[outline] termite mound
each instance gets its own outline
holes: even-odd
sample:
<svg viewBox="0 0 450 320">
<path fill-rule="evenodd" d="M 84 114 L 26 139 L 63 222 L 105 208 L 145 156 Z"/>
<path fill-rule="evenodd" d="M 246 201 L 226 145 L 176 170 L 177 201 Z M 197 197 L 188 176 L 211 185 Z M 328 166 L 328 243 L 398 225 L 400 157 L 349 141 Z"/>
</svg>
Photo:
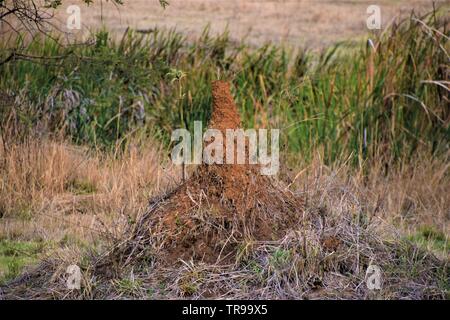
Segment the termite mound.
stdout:
<svg viewBox="0 0 450 320">
<path fill-rule="evenodd" d="M 292 224 L 298 224 L 302 216 L 303 202 L 283 187 L 275 178 L 261 175 L 260 165 L 247 164 L 200 164 L 193 174 L 182 184 L 167 194 L 152 200 L 148 209 L 129 230 L 128 241 L 117 247 L 114 256 L 119 265 L 130 264 L 135 258 L 152 256 L 161 261 L 172 264 L 180 260 L 203 261 L 209 263 L 228 263 L 234 261 L 238 246 L 244 241 L 267 241 L 281 239 Z M 241 128 L 241 123 L 239 113 L 231 95 L 229 82 L 216 81 L 212 83 L 213 110 L 209 124 L 209 128 L 221 130 Z"/>
</svg>

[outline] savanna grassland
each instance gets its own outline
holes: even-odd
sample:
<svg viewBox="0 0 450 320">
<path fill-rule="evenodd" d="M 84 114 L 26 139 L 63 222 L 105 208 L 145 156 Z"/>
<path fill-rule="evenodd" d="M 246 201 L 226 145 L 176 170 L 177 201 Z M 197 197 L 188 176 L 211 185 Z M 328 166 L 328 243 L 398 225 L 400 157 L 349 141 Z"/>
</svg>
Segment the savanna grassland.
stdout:
<svg viewBox="0 0 450 320">
<path fill-rule="evenodd" d="M 435 10 L 418 1 L 416 13 L 410 13 L 414 3 L 386 3 L 389 18 L 403 8 L 399 18 L 376 33 L 359 27 L 364 19 L 349 20 L 350 27 L 335 28 L 330 35 L 327 15 L 340 16 L 363 4 L 328 2 L 308 6 L 309 2 L 262 1 L 259 8 L 263 21 L 275 21 L 270 28 L 276 35 L 264 31 L 258 21 L 246 39 L 247 25 L 235 19 L 240 13 L 250 25 L 258 1 L 227 3 L 222 6 L 209 1 L 193 2 L 188 15 L 181 14 L 188 4 L 172 1 L 167 10 L 149 23 L 129 24 L 131 9 L 145 13 L 142 1 L 137 1 L 123 10 L 129 29 L 121 30 L 117 22 L 98 23 L 109 19 L 112 8 L 102 11 L 102 20 L 92 13 L 84 21 L 93 29 L 84 35 L 85 44 L 73 44 L 60 34 L 30 40 L 16 36 L 0 43 L 0 60 L 10 56 L 11 46 L 25 49 L 0 66 L 0 290 L 8 298 L 148 298 L 236 298 L 309 299 L 326 298 L 349 299 L 449 299 L 448 270 L 450 222 L 449 132 L 450 118 L 449 97 L 450 59 L 448 6 L 436 6 Z M 181 169 L 170 162 L 171 132 L 178 127 L 191 129 L 197 119 L 207 126 L 214 102 L 211 89 L 213 80 L 228 81 L 244 128 L 280 128 L 281 170 L 270 182 L 284 209 L 267 211 L 268 205 L 258 205 L 258 212 L 284 224 L 283 233 L 271 238 L 254 221 L 235 219 L 238 200 L 210 194 L 222 181 L 200 179 L 195 167 L 188 167 L 188 181 L 200 181 L 183 200 L 195 204 L 181 216 L 174 214 L 172 230 L 158 225 L 161 215 L 173 216 L 168 203 L 177 205 L 176 193 L 190 184 L 182 181 Z M 202 244 L 211 245 L 201 234 L 211 232 L 216 246 L 208 249 L 216 259 L 212 262 L 199 256 L 166 255 L 182 235 L 186 251 L 203 252 Z M 305 6 L 303 21 L 318 21 L 319 38 L 288 19 L 294 5 Z M 366 286 L 366 269 L 375 264 L 384 272 L 382 290 L 369 290 Z M 83 273 L 81 290 L 66 289 L 67 265 L 78 264 Z M 195 21 L 212 16 L 220 16 L 219 22 L 206 28 Z M 148 19 L 161 9 L 157 3 L 148 6 Z M 285 223 L 285 210 L 295 217 Z M 228 30 L 223 16 L 230 16 Z M 207 200 L 220 202 L 219 209 Z M 201 243 L 193 250 L 188 243 Z M 163 29 L 153 25 L 161 20 Z"/>
</svg>

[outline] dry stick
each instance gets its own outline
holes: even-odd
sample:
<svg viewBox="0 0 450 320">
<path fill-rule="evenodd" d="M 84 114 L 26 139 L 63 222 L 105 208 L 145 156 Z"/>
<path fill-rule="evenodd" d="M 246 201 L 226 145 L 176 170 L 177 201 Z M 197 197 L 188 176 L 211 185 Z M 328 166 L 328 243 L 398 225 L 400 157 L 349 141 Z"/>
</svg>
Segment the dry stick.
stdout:
<svg viewBox="0 0 450 320">
<path fill-rule="evenodd" d="M 186 177 L 185 167 L 185 163 L 183 160 L 182 165 L 182 182 L 185 183 Z"/>
</svg>

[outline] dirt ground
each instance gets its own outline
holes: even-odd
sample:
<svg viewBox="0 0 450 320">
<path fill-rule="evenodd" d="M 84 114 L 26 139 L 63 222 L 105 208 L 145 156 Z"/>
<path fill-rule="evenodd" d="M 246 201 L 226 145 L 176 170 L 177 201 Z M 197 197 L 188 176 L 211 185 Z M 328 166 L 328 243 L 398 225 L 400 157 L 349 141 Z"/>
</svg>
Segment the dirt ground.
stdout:
<svg viewBox="0 0 450 320">
<path fill-rule="evenodd" d="M 169 0 L 170 5 L 164 10 L 157 0 L 137 0 L 129 1 L 125 0 L 123 6 L 117 6 L 108 1 L 89 6 L 81 5 L 81 12 L 82 30 L 78 32 L 84 34 L 103 25 L 119 35 L 128 27 L 140 30 L 150 30 L 156 27 L 173 27 L 191 37 L 197 37 L 209 23 L 212 33 L 221 32 L 228 26 L 232 39 L 239 40 L 245 37 L 250 44 L 258 45 L 270 41 L 287 44 L 294 47 L 302 46 L 318 48 L 344 40 L 353 39 L 363 36 L 368 32 L 366 21 L 369 15 L 366 11 L 369 5 L 375 4 L 380 6 L 382 23 L 383 28 L 390 24 L 393 19 L 410 14 L 413 9 L 417 12 L 424 12 L 432 8 L 432 0 L 379 0 L 375 1 L 359 0 L 351 1 L 337 0 L 333 1 L 319 0 L 230 0 L 223 1 L 209 0 Z M 67 18 L 66 7 L 70 4 L 82 3 L 77 0 L 69 3 L 59 10 L 58 17 L 63 26 Z M 441 3 L 446 1 L 436 1 Z"/>
</svg>

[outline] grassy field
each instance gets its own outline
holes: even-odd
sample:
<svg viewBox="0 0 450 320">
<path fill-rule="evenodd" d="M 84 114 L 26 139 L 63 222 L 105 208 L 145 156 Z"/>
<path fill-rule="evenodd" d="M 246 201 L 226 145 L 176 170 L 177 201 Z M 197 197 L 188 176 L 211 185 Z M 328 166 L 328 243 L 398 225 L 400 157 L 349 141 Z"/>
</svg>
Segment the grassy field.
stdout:
<svg viewBox="0 0 450 320">
<path fill-rule="evenodd" d="M 380 0 L 375 3 L 365 0 L 348 1 L 336 0 L 308 0 L 304 1 L 288 0 L 230 0 L 217 2 L 213 0 L 169 0 L 170 5 L 163 9 L 157 1 L 145 0 L 126 1 L 123 6 L 117 6 L 112 3 L 94 3 L 89 7 L 81 6 L 83 29 L 74 35 L 85 36 L 91 31 L 103 26 L 107 28 L 113 36 L 120 37 L 127 28 L 145 31 L 164 28 L 168 29 L 175 28 L 187 36 L 189 41 L 194 40 L 202 34 L 204 28 L 209 24 L 212 35 L 220 34 L 227 28 L 230 32 L 231 41 L 240 42 L 244 37 L 247 44 L 257 47 L 269 42 L 290 46 L 317 49 L 325 48 L 341 41 L 358 40 L 367 34 L 366 22 L 367 16 L 366 10 L 369 5 L 376 4 L 381 8 L 383 28 L 410 15 L 412 9 L 419 15 L 432 10 L 432 0 Z M 65 7 L 61 7 L 57 15 L 56 26 L 67 32 L 65 22 L 66 16 Z M 437 5 L 446 1 L 435 1 Z M 78 0 L 69 4 L 82 3 Z"/>
<path fill-rule="evenodd" d="M 449 46 L 448 16 L 445 9 L 422 16 L 414 15 L 378 34 L 357 34 L 365 40 L 338 43 L 326 38 L 308 50 L 284 46 L 271 34 L 251 42 L 235 40 L 242 35 L 230 26 L 230 32 L 216 33 L 215 26 L 187 37 L 182 32 L 155 29 L 145 33 L 129 30 L 119 39 L 116 30 L 105 29 L 94 34 L 89 45 L 62 46 L 54 40 L 37 38 L 26 49 L 23 59 L 0 65 L 0 284 L 5 290 L 18 285 L 9 295 L 16 298 L 199 298 L 203 297 L 252 298 L 448 298 L 448 268 L 450 223 L 449 174 Z M 93 270 L 93 258 L 106 252 L 119 241 L 128 239 L 129 231 L 148 211 L 150 199 L 166 193 L 182 183 L 180 169 L 169 162 L 170 136 L 173 129 L 184 127 L 192 129 L 194 119 L 206 124 L 211 114 L 211 82 L 218 79 L 229 81 L 245 128 L 281 128 L 282 168 L 277 179 L 287 191 L 307 202 L 302 216 L 319 217 L 294 225 L 285 238 L 267 242 L 252 238 L 239 241 L 234 262 L 226 266 L 195 261 L 185 261 L 168 269 L 156 259 L 162 251 L 151 251 L 145 265 L 139 260 L 112 279 L 103 282 Z M 365 267 L 374 261 L 381 265 L 386 277 L 384 290 L 375 293 L 363 289 Z M 65 265 L 79 263 L 85 273 L 83 291 L 66 293 L 63 288 Z M 28 285 L 20 276 L 23 267 L 37 265 L 38 281 Z M 0 55 L 9 53 L 4 41 Z M 203 10 L 214 12 L 211 2 Z M 367 36 L 371 38 L 373 46 L 365 44 Z M 268 38 L 276 42 L 263 44 Z"/>
</svg>

